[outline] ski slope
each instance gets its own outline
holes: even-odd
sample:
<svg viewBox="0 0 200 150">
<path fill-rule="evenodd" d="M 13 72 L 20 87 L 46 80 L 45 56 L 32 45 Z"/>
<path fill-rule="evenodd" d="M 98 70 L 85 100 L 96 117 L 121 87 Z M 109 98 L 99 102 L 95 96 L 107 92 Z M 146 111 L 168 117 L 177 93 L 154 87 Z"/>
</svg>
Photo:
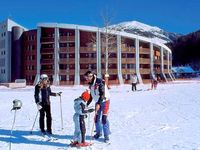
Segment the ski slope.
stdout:
<svg viewBox="0 0 200 150">
<path fill-rule="evenodd" d="M 177 81 L 173 83 L 163 84 L 159 84 L 157 90 L 147 90 L 151 85 L 139 85 L 137 89 L 142 89 L 142 91 L 132 92 L 130 85 L 116 86 L 112 86 L 110 91 L 111 95 L 111 103 L 109 116 L 111 131 L 112 133 L 110 137 L 111 141 L 110 145 L 105 146 L 102 139 L 99 141 L 92 141 L 95 145 L 83 149 L 87 149 L 98 150 L 102 149 L 113 150 L 175 150 L 200 150 L 200 81 L 191 80 L 193 81 Z M 30 86 L 23 89 L 11 89 L 1 86 L 0 87 L 0 150 L 8 150 L 10 141 L 12 150 L 45 150 L 77 149 L 67 147 L 67 146 L 73 138 L 74 126 L 72 117 L 74 113 L 73 106 L 73 100 L 79 96 L 87 87 L 82 86 L 66 87 L 58 87 L 52 86 L 52 91 L 58 92 L 63 91 L 62 100 L 62 105 L 64 124 L 64 130 L 61 129 L 60 101 L 59 97 L 51 97 L 52 126 L 53 132 L 58 140 L 48 141 L 39 134 L 38 117 L 32 135 L 30 132 L 32 126 L 37 112 L 37 108 L 34 102 L 34 87 Z M 12 126 L 14 115 L 14 111 L 10 111 L 12 107 L 12 101 L 15 99 L 20 99 L 23 103 L 22 108 L 16 112 L 16 120 L 12 136 L 10 137 L 10 131 Z M 87 131 L 87 141 L 90 141 L 91 132 L 93 121 L 93 114 L 86 119 Z M 94 106 L 93 102 L 90 106 Z"/>
</svg>

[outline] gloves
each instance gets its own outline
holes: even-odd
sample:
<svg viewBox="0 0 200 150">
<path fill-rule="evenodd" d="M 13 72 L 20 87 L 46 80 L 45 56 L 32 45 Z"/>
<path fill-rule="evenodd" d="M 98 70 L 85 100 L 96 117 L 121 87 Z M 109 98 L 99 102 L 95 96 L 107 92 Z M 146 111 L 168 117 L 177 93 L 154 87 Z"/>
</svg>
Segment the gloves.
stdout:
<svg viewBox="0 0 200 150">
<path fill-rule="evenodd" d="M 62 92 L 58 92 L 57 94 L 56 92 L 56 96 L 61 96 Z"/>
<path fill-rule="evenodd" d="M 90 108 L 92 109 L 88 109 L 89 114 L 90 113 L 94 111 L 96 109 Z"/>
<path fill-rule="evenodd" d="M 42 109 L 41 103 L 39 102 L 35 105 L 37 105 L 37 109 L 40 110 Z"/>
</svg>

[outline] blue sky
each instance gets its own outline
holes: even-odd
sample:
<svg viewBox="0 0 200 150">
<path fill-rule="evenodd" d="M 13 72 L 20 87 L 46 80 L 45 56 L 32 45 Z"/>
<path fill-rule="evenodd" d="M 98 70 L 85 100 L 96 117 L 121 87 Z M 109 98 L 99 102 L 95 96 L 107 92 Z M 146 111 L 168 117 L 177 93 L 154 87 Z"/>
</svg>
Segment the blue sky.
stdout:
<svg viewBox="0 0 200 150">
<path fill-rule="evenodd" d="M 134 0 L 71 0 L 1 0 L 0 15 L 0 21 L 2 21 L 9 17 L 18 23 L 30 29 L 35 28 L 37 23 L 42 22 L 56 22 L 61 23 L 76 24 L 96 26 L 102 26 L 102 21 L 101 14 L 107 11 L 112 16 L 112 24 L 119 23 L 125 21 L 130 21 L 135 20 L 147 24 L 154 26 L 157 26 L 167 31 L 185 34 L 196 31 L 200 29 L 200 0 Z"/>
</svg>

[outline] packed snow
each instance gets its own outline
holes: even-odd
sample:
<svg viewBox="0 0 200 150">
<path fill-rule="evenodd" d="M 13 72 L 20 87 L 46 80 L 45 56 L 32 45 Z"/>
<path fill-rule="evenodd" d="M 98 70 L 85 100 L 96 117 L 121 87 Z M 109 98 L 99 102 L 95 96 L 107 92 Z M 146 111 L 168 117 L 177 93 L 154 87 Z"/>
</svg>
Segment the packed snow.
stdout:
<svg viewBox="0 0 200 150">
<path fill-rule="evenodd" d="M 140 89 L 136 92 L 131 92 L 131 85 L 116 86 L 112 86 L 110 90 L 111 96 L 111 101 L 109 117 L 110 125 L 112 133 L 110 137 L 111 144 L 107 145 L 103 142 L 103 138 L 98 141 L 92 140 L 94 144 L 90 147 L 82 148 L 80 149 L 87 149 L 98 150 L 102 149 L 113 150 L 186 150 L 200 150 L 200 81 L 196 80 L 190 81 L 179 81 L 163 84 L 159 84 L 157 90 L 149 90 L 150 85 L 138 85 L 137 88 Z M 51 97 L 51 109 L 53 122 L 52 127 L 54 136 L 57 140 L 48 141 L 40 135 L 38 123 L 38 117 L 32 134 L 30 132 L 37 112 L 37 108 L 34 99 L 34 87 L 30 86 L 22 89 L 11 89 L 1 86 L 0 87 L 0 112 L 1 116 L 0 123 L 0 149 L 5 150 L 9 149 L 9 145 L 11 142 L 11 150 L 42 150 L 46 149 L 50 150 L 61 149 L 76 149 L 67 146 L 73 138 L 74 126 L 72 117 L 74 113 L 73 106 L 73 100 L 81 95 L 81 94 L 88 86 L 60 87 L 51 86 L 53 92 L 63 91 L 61 102 L 62 106 L 64 123 L 64 130 L 61 129 L 60 101 L 59 97 Z M 10 111 L 12 107 L 12 102 L 14 99 L 18 99 L 22 101 L 23 105 L 21 109 L 16 111 L 16 120 L 14 125 L 14 129 L 11 137 L 10 135 L 14 117 L 14 111 Z M 89 143 L 93 122 L 93 113 L 86 118 L 87 134 L 87 140 Z M 94 106 L 93 102 L 90 106 Z"/>
</svg>

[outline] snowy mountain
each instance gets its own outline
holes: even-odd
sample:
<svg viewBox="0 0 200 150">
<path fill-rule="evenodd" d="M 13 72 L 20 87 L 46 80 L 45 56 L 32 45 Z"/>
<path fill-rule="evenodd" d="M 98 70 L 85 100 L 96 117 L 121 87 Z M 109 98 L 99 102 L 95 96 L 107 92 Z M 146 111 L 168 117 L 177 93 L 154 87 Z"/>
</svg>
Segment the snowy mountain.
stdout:
<svg viewBox="0 0 200 150">
<path fill-rule="evenodd" d="M 127 22 L 123 22 L 115 25 L 111 25 L 110 28 L 114 28 L 120 31 L 125 31 L 125 32 L 137 34 L 146 37 L 151 38 L 157 40 L 158 40 L 163 43 L 166 43 L 171 42 L 175 40 L 180 36 L 181 36 L 180 34 L 164 31 L 165 30 L 161 29 L 158 27 L 151 26 L 140 22 L 134 21 L 131 21 Z"/>
<path fill-rule="evenodd" d="M 110 90 L 111 98 L 109 117 L 111 132 L 112 132 L 110 137 L 111 143 L 110 145 L 105 145 L 102 137 L 98 140 L 92 140 L 93 145 L 91 147 L 81 148 L 81 150 L 166 150 L 200 150 L 200 98 L 200 81 L 196 80 L 169 82 L 168 84 L 159 84 L 156 90 L 149 90 L 150 84 L 138 85 L 137 88 L 142 90 L 135 92 L 131 92 L 131 85 L 112 86 Z M 87 87 L 83 86 L 66 87 L 62 86 L 52 86 L 51 88 L 53 92 L 57 92 L 62 91 L 62 101 L 64 129 L 62 131 L 61 126 L 60 103 L 59 97 L 51 97 L 52 127 L 54 136 L 58 140 L 48 140 L 40 135 L 38 121 L 39 123 L 39 115 L 37 119 L 31 135 L 30 132 L 37 112 L 37 108 L 34 99 L 34 87 L 28 87 L 21 89 L 11 89 L 1 86 L 0 87 L 0 107 L 0 150 L 8 150 L 10 145 L 13 150 L 79 150 L 76 148 L 72 148 L 67 145 L 73 140 L 74 128 L 73 117 L 74 111 L 73 107 L 75 98 L 79 97 L 80 95 Z M 23 104 L 21 109 L 16 111 L 16 119 L 11 137 L 10 132 L 14 118 L 14 111 L 10 111 L 13 99 L 20 99 Z M 91 137 L 93 122 L 94 112 L 85 119 L 86 127 L 86 141 L 90 141 Z M 94 102 L 90 106 L 94 106 Z"/>
</svg>

